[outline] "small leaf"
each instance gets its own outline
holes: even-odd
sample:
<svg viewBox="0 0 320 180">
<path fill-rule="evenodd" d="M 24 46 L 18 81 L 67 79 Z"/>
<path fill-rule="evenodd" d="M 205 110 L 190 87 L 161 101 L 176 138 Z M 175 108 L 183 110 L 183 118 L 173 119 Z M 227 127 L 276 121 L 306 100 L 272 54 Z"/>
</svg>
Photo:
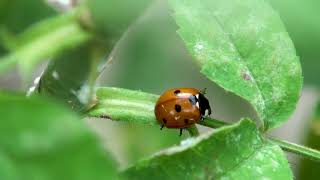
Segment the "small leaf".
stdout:
<svg viewBox="0 0 320 180">
<path fill-rule="evenodd" d="M 200 65 L 202 73 L 210 79 L 227 90 L 232 92 L 242 97 L 251 103 L 257 112 L 260 119 L 264 124 L 264 130 L 278 126 L 288 119 L 289 116 L 295 108 L 300 92 L 302 84 L 301 69 L 294 47 L 279 17 L 271 7 L 265 2 L 261 0 L 206 0 L 202 1 L 186 0 L 182 1 L 178 0 L 168 0 L 174 11 L 174 18 L 181 29 L 177 31 L 184 41 L 189 51 Z"/>
<path fill-rule="evenodd" d="M 97 139 L 77 116 L 55 104 L 49 103 L 45 100 L 33 97 L 28 99 L 22 96 L 5 94 L 0 93 L 0 110 L 1 118 L 0 125 L 1 129 L 0 134 L 1 138 L 0 143 L 1 148 L 0 153 L 0 179 L 40 179 L 44 180 L 69 179 L 114 179 L 116 175 L 115 165 L 112 159 L 98 143 Z"/>
<path fill-rule="evenodd" d="M 129 179 L 263 179 L 292 179 L 292 173 L 290 169 L 286 158 L 280 147 L 267 142 L 261 135 L 257 129 L 255 123 L 249 120 L 244 120 L 234 125 L 224 127 L 219 129 L 215 132 L 212 131 L 197 138 L 188 139 L 182 142 L 180 146 L 173 147 L 163 151 L 146 160 L 141 161 L 133 166 L 123 171 L 123 176 Z"/>
</svg>

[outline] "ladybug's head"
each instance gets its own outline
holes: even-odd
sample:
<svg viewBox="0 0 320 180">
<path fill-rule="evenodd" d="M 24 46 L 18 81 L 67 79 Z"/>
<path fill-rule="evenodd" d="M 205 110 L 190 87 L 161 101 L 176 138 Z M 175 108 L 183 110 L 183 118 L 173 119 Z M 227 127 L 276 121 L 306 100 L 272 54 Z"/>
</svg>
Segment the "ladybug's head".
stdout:
<svg viewBox="0 0 320 180">
<path fill-rule="evenodd" d="M 196 95 L 199 103 L 199 109 L 202 117 L 209 116 L 211 113 L 211 108 L 209 102 L 209 101 L 205 96 L 202 90 L 201 92 L 198 92 L 200 93 Z"/>
</svg>

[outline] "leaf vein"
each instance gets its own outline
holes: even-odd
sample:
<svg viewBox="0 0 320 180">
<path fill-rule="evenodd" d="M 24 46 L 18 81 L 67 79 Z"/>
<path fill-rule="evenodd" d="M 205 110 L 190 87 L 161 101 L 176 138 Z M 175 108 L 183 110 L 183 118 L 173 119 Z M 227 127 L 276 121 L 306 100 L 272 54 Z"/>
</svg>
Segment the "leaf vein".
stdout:
<svg viewBox="0 0 320 180">
<path fill-rule="evenodd" d="M 261 101 L 262 109 L 260 109 L 264 112 L 266 107 L 265 103 L 266 101 L 263 93 L 260 87 L 261 86 L 255 78 L 254 74 L 251 71 L 249 67 L 245 61 L 243 60 L 245 57 L 238 49 L 235 43 L 234 44 L 234 40 L 230 34 L 224 31 L 224 27 L 217 16 L 211 12 L 209 12 L 214 18 L 216 21 L 218 25 L 222 31 L 226 36 L 229 40 L 229 41 L 232 45 L 236 51 L 242 61 L 243 65 L 245 66 L 252 78 L 252 82 L 256 85 Z M 264 116 L 262 119 L 262 123 L 264 123 L 263 118 L 264 120 Z"/>
</svg>

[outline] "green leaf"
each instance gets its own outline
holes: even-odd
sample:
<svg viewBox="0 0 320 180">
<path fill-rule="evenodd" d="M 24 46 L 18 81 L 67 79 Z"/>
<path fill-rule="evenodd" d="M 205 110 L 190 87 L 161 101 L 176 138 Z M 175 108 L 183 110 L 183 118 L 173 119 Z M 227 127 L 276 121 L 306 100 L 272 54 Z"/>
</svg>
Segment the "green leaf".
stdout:
<svg viewBox="0 0 320 180">
<path fill-rule="evenodd" d="M 15 43 L 16 47 L 11 47 L 15 49 L 10 53 L 0 58 L 0 73 L 7 71 L 15 65 L 19 64 L 20 69 L 25 79 L 25 76 L 30 74 L 33 68 L 36 64 L 62 52 L 64 50 L 72 48 L 90 39 L 91 37 L 90 33 L 84 31 L 77 21 L 78 15 L 79 15 L 77 11 L 74 11 L 39 22 L 31 27 L 27 30 L 18 36 Z"/>
<path fill-rule="evenodd" d="M 57 105 L 39 98 L 26 98 L 22 96 L 0 93 L 0 108 L 1 118 L 0 125 L 1 129 L 0 134 L 1 138 L 0 143 L 1 148 L 0 153 L 0 179 L 41 179 L 43 180 L 56 179 L 114 179 L 116 175 L 115 165 L 111 157 L 105 151 L 98 142 L 96 137 L 89 131 L 84 123 L 74 114 Z"/>
<path fill-rule="evenodd" d="M 320 51 L 317 50 L 320 45 L 320 38 L 319 34 L 320 30 L 320 23 L 319 19 L 320 13 L 318 9 L 320 8 L 320 1 L 308 0 L 301 1 L 299 0 L 268 0 L 274 9 L 278 11 L 280 16 L 284 23 L 296 47 L 297 53 L 300 58 L 301 63 L 303 71 L 303 75 L 304 83 L 314 85 L 320 85 L 320 78 L 318 78 L 318 74 L 320 66 L 320 61 L 318 60 L 320 57 Z"/>
<path fill-rule="evenodd" d="M 178 33 L 184 41 L 189 51 L 201 67 L 201 72 L 208 78 L 227 90 L 232 92 L 240 96 L 250 102 L 257 112 L 259 118 L 264 124 L 264 129 L 274 128 L 285 122 L 295 108 L 300 92 L 302 84 L 301 69 L 294 47 L 279 17 L 275 12 L 268 4 L 261 0 L 213 0 L 198 1 L 188 0 L 183 1 L 173 0 L 168 0 L 174 11 L 174 17 L 179 27 Z"/>
<path fill-rule="evenodd" d="M 13 44 L 14 44 L 13 39 L 14 41 L 13 35 L 20 33 L 25 30 L 25 28 L 38 21 L 56 14 L 53 9 L 48 6 L 45 1 L 41 0 L 31 0 L 27 1 L 13 0 L 1 0 L 0 3 L 0 56 L 8 52 Z"/>
<path fill-rule="evenodd" d="M 284 154 L 281 149 L 277 146 L 267 142 L 261 135 L 257 129 L 255 123 L 249 120 L 244 120 L 234 125 L 224 127 L 219 129 L 215 132 L 212 131 L 197 138 L 188 139 L 182 142 L 180 146 L 170 148 L 159 153 L 148 159 L 144 160 L 125 170 L 122 175 L 130 179 L 263 179 L 292 179 L 292 173 Z"/>
<path fill-rule="evenodd" d="M 102 58 L 102 55 L 96 55 L 95 47 L 96 45 L 92 40 L 75 48 L 65 52 L 51 59 L 49 64 L 41 77 L 40 82 L 38 86 L 38 92 L 42 95 L 46 95 L 58 99 L 62 102 L 69 105 L 74 111 L 81 112 L 85 111 L 90 105 L 94 91 L 95 81 L 98 75 L 98 70 L 100 61 L 105 61 L 105 58 Z"/>
<path fill-rule="evenodd" d="M 101 117 L 106 116 L 114 120 L 118 120 L 130 122 L 138 124 L 158 125 L 158 124 L 155 118 L 154 111 L 155 102 L 156 102 L 159 96 L 147 93 L 119 88 L 109 88 L 101 88 L 97 89 L 96 93 L 97 99 L 97 105 L 88 112 L 88 115 L 97 117 Z"/>
<path fill-rule="evenodd" d="M 0 20 L 1 24 L 0 26 L 3 26 L 11 32 L 15 34 L 20 33 L 31 24 L 38 22 L 40 20 L 58 14 L 52 8 L 48 6 L 47 2 L 46 2 L 42 0 L 31 0 L 27 1 L 13 0 L 1 0 L 0 5 Z"/>
<path fill-rule="evenodd" d="M 43 75 L 38 89 L 41 94 L 49 95 L 61 100 L 70 105 L 71 108 L 77 111 L 86 111 L 91 104 L 93 91 L 96 79 L 105 67 L 104 65 L 108 62 L 110 54 L 115 46 L 117 42 L 130 25 L 144 9 L 149 4 L 149 0 L 145 0 L 140 2 L 129 3 L 126 1 L 116 1 L 110 6 L 110 1 L 93 0 L 89 0 L 85 4 L 90 12 L 92 19 L 84 19 L 82 23 L 95 32 L 96 32 L 95 37 L 80 46 L 53 58 Z M 96 34 L 101 30 L 105 33 L 102 37 L 101 34 Z M 94 22 L 84 22 L 87 20 L 91 20 Z M 55 78 L 57 74 L 60 78 Z M 82 12 L 84 17 L 86 14 Z"/>
</svg>

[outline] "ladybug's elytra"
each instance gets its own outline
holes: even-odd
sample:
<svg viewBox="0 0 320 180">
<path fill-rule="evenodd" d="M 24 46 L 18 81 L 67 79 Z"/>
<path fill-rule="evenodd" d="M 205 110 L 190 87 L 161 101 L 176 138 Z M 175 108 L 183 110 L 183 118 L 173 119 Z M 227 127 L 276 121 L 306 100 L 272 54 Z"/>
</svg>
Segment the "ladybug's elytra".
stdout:
<svg viewBox="0 0 320 180">
<path fill-rule="evenodd" d="M 161 95 L 156 104 L 155 109 L 155 115 L 158 122 L 162 125 L 161 130 L 164 126 L 170 128 L 180 128 L 180 136 L 182 133 L 182 129 L 187 128 L 198 122 L 206 116 L 211 114 L 211 110 L 210 105 L 208 99 L 204 96 L 204 92 L 194 88 L 175 88 L 166 91 Z"/>
</svg>

